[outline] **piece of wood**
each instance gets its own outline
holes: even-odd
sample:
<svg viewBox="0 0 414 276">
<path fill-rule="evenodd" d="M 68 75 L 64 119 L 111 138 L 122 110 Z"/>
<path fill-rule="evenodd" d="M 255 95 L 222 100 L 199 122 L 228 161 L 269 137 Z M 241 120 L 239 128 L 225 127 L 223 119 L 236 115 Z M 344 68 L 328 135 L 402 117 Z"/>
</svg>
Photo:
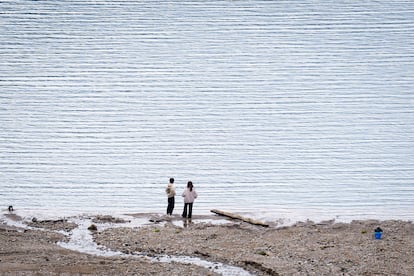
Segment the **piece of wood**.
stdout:
<svg viewBox="0 0 414 276">
<path fill-rule="evenodd" d="M 245 217 L 232 213 L 219 210 L 215 209 L 212 209 L 211 212 L 216 214 L 234 219 L 242 220 L 242 221 L 255 225 L 257 225 L 265 227 L 269 227 L 269 224 L 267 224 L 258 220 L 253 219 Z"/>
</svg>

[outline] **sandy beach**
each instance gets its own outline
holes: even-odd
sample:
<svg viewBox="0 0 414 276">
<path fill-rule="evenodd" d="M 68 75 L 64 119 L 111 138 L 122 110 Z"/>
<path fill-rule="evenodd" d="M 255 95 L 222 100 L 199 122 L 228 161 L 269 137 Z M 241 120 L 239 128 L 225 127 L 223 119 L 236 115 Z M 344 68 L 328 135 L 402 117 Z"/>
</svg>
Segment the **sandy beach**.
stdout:
<svg viewBox="0 0 414 276">
<path fill-rule="evenodd" d="M 118 252 L 118 255 L 108 256 L 71 250 L 61 244 L 69 244 L 79 226 L 76 222 L 83 219 L 35 220 L 25 221 L 17 215 L 5 214 L 9 221 L 21 223 L 24 227 L 3 223 L 0 227 L 0 275 L 205 275 L 354 275 L 414 275 L 414 226 L 412 222 L 396 220 L 380 221 L 374 220 L 354 221 L 350 223 L 338 223 L 331 221 L 316 223 L 310 221 L 297 223 L 288 227 L 262 227 L 237 220 L 225 219 L 216 215 L 206 216 L 194 216 L 191 221 L 185 220 L 178 216 L 169 217 L 155 214 L 136 214 L 130 215 L 131 220 L 149 220 L 144 226 L 129 225 L 125 219 L 108 216 L 91 217 L 86 220 L 88 224 L 96 226 L 96 230 L 86 230 L 81 234 L 93 238 L 94 244 L 104 252 Z M 374 230 L 380 226 L 383 232 L 381 239 L 374 239 Z M 221 264 L 241 270 L 220 270 L 214 268 Z M 179 260 L 186 257 L 199 260 L 188 264 Z M 170 261 L 166 256 L 181 256 Z M 205 261 L 207 265 L 197 264 Z"/>
</svg>

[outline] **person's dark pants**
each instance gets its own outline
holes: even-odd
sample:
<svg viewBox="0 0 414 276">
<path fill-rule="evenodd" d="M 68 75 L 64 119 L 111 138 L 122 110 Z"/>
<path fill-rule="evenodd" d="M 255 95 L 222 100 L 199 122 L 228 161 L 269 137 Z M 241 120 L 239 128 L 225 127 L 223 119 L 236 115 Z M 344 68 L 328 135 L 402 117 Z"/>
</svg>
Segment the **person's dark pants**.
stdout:
<svg viewBox="0 0 414 276">
<path fill-rule="evenodd" d="M 186 218 L 185 217 L 191 218 L 192 217 L 192 213 L 193 203 L 185 203 L 184 206 L 184 208 L 182 216 L 182 217 Z M 188 209 L 188 217 L 187 214 L 187 207 Z"/>
<path fill-rule="evenodd" d="M 168 197 L 168 202 L 167 213 L 168 215 L 172 215 L 172 214 L 174 207 L 175 203 L 175 199 L 174 197 L 170 197 L 169 199 Z"/>
</svg>

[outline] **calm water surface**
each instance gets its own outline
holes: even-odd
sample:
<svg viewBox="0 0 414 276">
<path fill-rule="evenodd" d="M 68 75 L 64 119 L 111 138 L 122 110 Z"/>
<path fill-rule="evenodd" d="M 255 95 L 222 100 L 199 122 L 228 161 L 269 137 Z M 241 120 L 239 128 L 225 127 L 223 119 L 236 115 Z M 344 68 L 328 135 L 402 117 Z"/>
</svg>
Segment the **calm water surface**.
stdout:
<svg viewBox="0 0 414 276">
<path fill-rule="evenodd" d="M 414 219 L 414 1 L 71 1 L 0 1 L 0 202 L 5 208 L 12 203 L 19 210 L 62 213 L 97 212 L 164 212 L 166 207 L 164 189 L 169 177 L 175 177 L 178 194 L 182 191 L 187 181 L 192 179 L 199 194 L 195 207 L 195 213 L 208 213 L 211 208 L 254 214 L 259 217 L 302 219 L 343 218 L 389 218 Z M 181 199 L 177 198 L 176 214 L 182 211 Z"/>
</svg>

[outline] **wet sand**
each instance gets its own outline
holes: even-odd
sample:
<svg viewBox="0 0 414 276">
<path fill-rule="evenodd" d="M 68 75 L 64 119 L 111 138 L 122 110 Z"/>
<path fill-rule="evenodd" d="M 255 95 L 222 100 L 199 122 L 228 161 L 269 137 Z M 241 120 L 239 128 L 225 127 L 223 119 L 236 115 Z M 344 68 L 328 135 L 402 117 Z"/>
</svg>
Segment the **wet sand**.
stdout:
<svg viewBox="0 0 414 276">
<path fill-rule="evenodd" d="M 157 262 L 157 257 L 165 255 L 197 257 L 201 259 L 240 267 L 254 275 L 414 275 L 414 226 L 411 222 L 395 220 L 381 221 L 374 220 L 354 221 L 350 223 L 337 223 L 330 221 L 321 223 L 301 222 L 289 227 L 260 227 L 236 220 L 227 220 L 216 224 L 218 216 L 194 217 L 192 221 L 184 220 L 177 216 L 169 217 L 145 214 L 136 214 L 130 218 L 149 218 L 148 225 L 139 227 L 125 226 L 120 219 L 104 216 L 90 221 L 97 224 L 97 230 L 90 232 L 98 246 L 122 252 L 122 256 L 105 257 L 82 253 L 60 247 L 57 242 L 67 242 L 77 225 L 65 220 L 28 222 L 31 228 L 24 230 L 2 224 L 0 228 L 0 275 L 184 275 L 215 275 L 214 269 L 193 264 L 185 264 L 174 261 L 168 262 Z M 382 239 L 374 239 L 374 229 L 379 226 L 383 231 Z M 112 226 L 101 228 L 99 223 L 111 223 Z"/>
</svg>

